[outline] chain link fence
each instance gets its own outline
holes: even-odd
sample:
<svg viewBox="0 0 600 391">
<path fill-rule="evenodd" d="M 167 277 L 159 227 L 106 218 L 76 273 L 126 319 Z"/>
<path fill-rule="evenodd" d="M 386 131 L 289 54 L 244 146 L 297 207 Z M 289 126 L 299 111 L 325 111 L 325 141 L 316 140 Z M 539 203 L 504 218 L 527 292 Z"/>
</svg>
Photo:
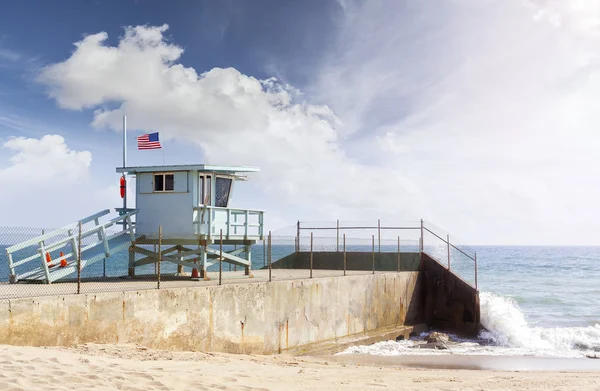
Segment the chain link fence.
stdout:
<svg viewBox="0 0 600 391">
<path fill-rule="evenodd" d="M 420 252 L 423 251 L 473 285 L 477 284 L 475 251 L 433 224 L 417 222 L 372 223 L 366 222 L 298 222 L 294 227 L 269 234 L 250 245 L 251 269 L 228 262 L 226 254 L 236 254 L 248 258 L 245 246 L 221 244 L 218 236 L 209 247 L 215 249 L 215 259 L 199 277 L 193 268 L 169 261 L 149 261 L 135 268 L 135 274 L 130 271 L 131 255 L 135 261 L 143 258 L 143 253 L 132 254 L 132 241 L 137 239 L 128 227 L 126 216 L 116 219 L 114 224 L 100 224 L 101 217 L 57 229 L 48 228 L 0 227 L 0 300 L 25 297 L 113 292 L 223 284 L 391 272 L 419 271 Z M 161 253 L 168 260 L 168 254 L 190 249 L 160 241 L 151 245 L 135 245 L 155 254 Z M 192 251 L 188 263 L 199 264 L 197 256 Z"/>
</svg>

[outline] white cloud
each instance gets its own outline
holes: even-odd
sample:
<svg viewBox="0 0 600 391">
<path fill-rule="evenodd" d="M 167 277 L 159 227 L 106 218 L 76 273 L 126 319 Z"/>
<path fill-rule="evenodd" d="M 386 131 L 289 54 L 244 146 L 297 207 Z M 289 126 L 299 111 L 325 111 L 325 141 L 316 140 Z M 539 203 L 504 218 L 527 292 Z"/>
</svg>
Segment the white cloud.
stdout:
<svg viewBox="0 0 600 391">
<path fill-rule="evenodd" d="M 425 2 L 395 7 L 384 1 L 344 2 L 344 22 L 333 50 L 311 91 L 322 101 L 328 102 L 358 140 L 375 137 L 377 148 L 369 155 L 384 167 L 401 167 L 421 191 L 426 208 L 419 213 L 463 237 L 485 243 L 597 243 L 600 188 L 595 179 L 600 175 L 600 162 L 597 158 L 600 145 L 598 101 L 600 97 L 598 1 L 529 1 L 523 6 L 517 2 L 464 0 L 433 5 Z"/>
<path fill-rule="evenodd" d="M 6 226 L 32 226 L 38 228 L 55 228 L 92 214 L 109 207 L 118 206 L 120 202 L 118 187 L 114 185 L 105 188 L 91 180 L 90 171 L 92 156 L 89 151 L 78 151 L 70 149 L 61 135 L 46 135 L 38 139 L 21 137 L 11 138 L 5 141 L 2 146 L 9 154 L 6 167 L 0 168 L 0 179 L 4 191 L 0 192 L 1 218 L 0 224 Z"/>
<path fill-rule="evenodd" d="M 294 204 L 303 214 L 288 213 L 292 221 L 297 218 L 409 220 L 423 216 L 466 239 L 481 243 L 597 243 L 600 189 L 595 180 L 600 177 L 600 136 L 598 132 L 600 92 L 597 3 L 547 1 L 509 2 L 497 0 L 465 0 L 440 3 L 413 2 L 406 6 L 380 1 L 359 2 L 344 0 L 337 39 L 307 92 L 319 105 L 302 102 L 298 91 L 270 80 L 258 80 L 232 69 L 215 68 L 202 74 L 177 62 L 183 50 L 165 39 L 166 26 L 128 28 L 116 47 L 106 45 L 107 33 L 92 34 L 76 44 L 76 49 L 68 59 L 45 68 L 39 77 L 60 107 L 76 110 L 94 109 L 93 126 L 120 130 L 122 114 L 127 114 L 130 127 L 161 132 L 162 137 L 190 140 L 201 147 L 209 163 L 261 165 L 263 173 L 252 177 L 261 181 L 265 194 L 279 214 Z M 106 109 L 106 103 L 119 105 L 117 109 Z"/>
<path fill-rule="evenodd" d="M 0 47 L 0 62 L 2 61 L 15 62 L 20 60 L 21 59 L 21 55 L 11 50 L 4 48 Z"/>
<path fill-rule="evenodd" d="M 58 135 L 46 135 L 39 139 L 21 137 L 11 138 L 2 145 L 13 154 L 10 158 L 10 166 L 0 170 L 0 180 L 6 183 L 14 183 L 19 185 L 30 184 L 36 184 L 45 185 L 53 183 L 57 185 L 79 183 L 88 179 L 88 170 L 91 164 L 92 156 L 89 151 L 75 151 L 68 148 L 63 137 Z"/>
<path fill-rule="evenodd" d="M 298 101 L 298 91 L 289 86 L 283 86 L 272 79 L 258 80 L 231 68 L 216 68 L 201 74 L 176 62 L 183 50 L 163 38 L 166 26 L 128 28 L 116 47 L 106 46 L 106 33 L 92 34 L 76 44 L 76 49 L 69 59 L 43 69 L 39 80 L 49 86 L 49 92 L 61 107 L 76 110 L 95 107 L 93 125 L 121 130 L 121 116 L 127 113 L 129 128 L 160 131 L 163 139 L 178 138 L 195 142 L 202 148 L 208 163 L 259 165 L 262 172 L 252 178 L 261 181 L 265 195 L 275 202 L 272 207 L 281 209 L 291 205 L 309 208 L 312 218 L 332 219 L 341 216 L 353 218 L 376 218 L 377 214 L 392 210 L 408 212 L 415 199 L 414 189 L 399 170 L 386 170 L 357 163 L 341 149 L 339 129 L 341 122 L 326 105 L 318 106 Z M 106 102 L 118 102 L 121 106 L 112 110 L 102 108 Z M 301 217 L 291 213 L 291 219 Z"/>
</svg>

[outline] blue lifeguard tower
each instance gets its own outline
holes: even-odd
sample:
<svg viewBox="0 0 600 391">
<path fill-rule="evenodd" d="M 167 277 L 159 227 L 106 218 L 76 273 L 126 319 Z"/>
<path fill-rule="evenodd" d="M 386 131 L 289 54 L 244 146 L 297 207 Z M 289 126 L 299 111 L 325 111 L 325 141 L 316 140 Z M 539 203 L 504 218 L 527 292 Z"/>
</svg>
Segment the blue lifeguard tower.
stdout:
<svg viewBox="0 0 600 391">
<path fill-rule="evenodd" d="M 221 258 L 221 250 L 210 246 L 215 245 L 234 246 L 234 250 L 222 252 L 222 261 L 245 268 L 246 275 L 250 275 L 251 265 L 251 246 L 263 238 L 263 211 L 257 210 L 234 208 L 230 206 L 235 182 L 247 179 L 243 174 L 260 171 L 254 167 L 227 166 L 199 164 L 195 165 L 174 165 L 127 167 L 118 167 L 116 172 L 136 177 L 135 197 L 136 201 L 136 209 L 116 208 L 122 216 L 136 211 L 135 232 L 136 238 L 131 245 L 129 256 L 129 275 L 134 276 L 137 267 L 158 262 L 158 254 L 141 246 L 158 245 L 160 233 L 160 241 L 165 247 L 161 252 L 161 261 L 171 262 L 179 265 L 178 273 L 182 273 L 183 267 L 199 270 L 199 278 L 206 278 L 206 268 Z M 141 254 L 143 258 L 135 260 L 135 254 Z"/>
<path fill-rule="evenodd" d="M 191 277 L 207 279 L 206 269 L 220 259 L 224 263 L 244 267 L 246 275 L 251 276 L 251 246 L 264 238 L 263 232 L 264 212 L 259 210 L 232 208 L 231 203 L 234 185 L 238 181 L 247 179 L 245 174 L 260 171 L 254 167 L 225 166 L 197 164 L 193 165 L 177 165 L 117 167 L 116 172 L 122 174 L 122 185 L 126 176 L 135 177 L 135 208 L 127 208 L 125 198 L 123 207 L 114 209 L 119 215 L 110 219 L 110 210 L 104 210 L 81 220 L 10 247 L 6 249 L 11 282 L 34 281 L 49 283 L 76 276 L 78 269 L 77 259 L 80 258 L 80 271 L 100 261 L 104 261 L 104 275 L 107 262 L 122 262 L 123 257 L 114 257 L 115 253 L 129 252 L 128 275 L 134 277 L 138 267 L 159 262 L 159 253 L 155 247 L 160 244 L 160 262 L 170 262 L 178 265 L 178 275 L 183 276 L 184 267 L 192 268 Z M 222 251 L 222 246 L 227 246 L 228 250 Z M 109 217 L 107 221 L 100 220 Z"/>
</svg>

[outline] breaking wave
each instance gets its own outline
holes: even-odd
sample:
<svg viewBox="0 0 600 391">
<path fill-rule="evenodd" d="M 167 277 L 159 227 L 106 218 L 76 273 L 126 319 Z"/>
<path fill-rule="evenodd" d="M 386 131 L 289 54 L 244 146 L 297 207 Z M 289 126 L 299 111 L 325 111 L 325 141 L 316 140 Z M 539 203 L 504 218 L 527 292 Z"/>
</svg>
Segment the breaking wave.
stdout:
<svg viewBox="0 0 600 391">
<path fill-rule="evenodd" d="M 558 327 L 554 328 L 532 327 L 528 324 L 526 317 L 514 299 L 487 292 L 480 292 L 480 299 L 481 323 L 485 330 L 481 332 L 477 340 L 465 340 L 452 336 L 458 343 L 448 345 L 448 350 L 422 349 L 415 349 L 424 335 L 410 340 L 402 341 L 385 341 L 366 346 L 352 346 L 339 354 L 403 355 L 438 355 L 451 354 L 474 355 L 498 355 L 552 357 L 600 357 L 600 324 L 584 327 Z"/>
<path fill-rule="evenodd" d="M 494 345 L 508 347 L 560 352 L 574 350 L 588 352 L 600 352 L 600 325 L 581 327 L 559 327 L 553 328 L 531 327 L 528 323 L 524 314 L 513 299 L 486 292 L 480 292 L 481 325 L 487 330 L 481 332 L 480 339 Z"/>
</svg>

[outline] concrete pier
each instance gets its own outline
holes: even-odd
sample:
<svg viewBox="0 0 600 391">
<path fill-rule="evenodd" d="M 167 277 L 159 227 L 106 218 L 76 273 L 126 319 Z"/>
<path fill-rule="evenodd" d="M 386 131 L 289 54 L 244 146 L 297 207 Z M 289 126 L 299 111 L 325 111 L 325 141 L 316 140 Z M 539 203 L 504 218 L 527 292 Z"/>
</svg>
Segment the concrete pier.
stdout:
<svg viewBox="0 0 600 391">
<path fill-rule="evenodd" d="M 138 343 L 149 347 L 174 350 L 216 351 L 232 353 L 254 353 L 307 352 L 315 346 L 319 349 L 331 350 L 347 341 L 376 341 L 382 334 L 387 338 L 408 338 L 411 332 L 428 327 L 473 337 L 479 330 L 479 298 L 477 290 L 427 254 L 402 254 L 399 261 L 396 254 L 378 254 L 346 253 L 347 276 L 343 275 L 340 253 L 313 254 L 313 278 L 309 278 L 305 253 L 295 253 L 273 264 L 270 282 L 268 270 L 254 270 L 252 278 L 243 275 L 243 271 L 229 273 L 220 286 L 216 277 L 209 281 L 165 280 L 158 290 L 152 280 L 124 280 L 82 284 L 81 294 L 59 294 L 76 288 L 75 283 L 45 284 L 16 284 L 0 286 L 0 344 L 31 345 L 68 345 L 80 343 Z M 119 292 L 93 293 L 85 289 L 103 290 L 120 289 Z M 31 298 L 31 290 L 40 294 Z"/>
<path fill-rule="evenodd" d="M 267 282 L 263 281 L 162 289 L 10 299 L 0 302 L 0 343 L 20 345 L 67 345 L 90 342 L 103 343 L 138 343 L 150 347 L 177 350 L 193 350 L 267 354 L 281 352 L 318 342 L 331 341 L 345 337 L 370 333 L 396 326 L 419 324 L 422 320 L 422 300 L 419 287 L 419 272 L 379 272 L 375 274 L 357 274 L 345 276 L 307 278 Z M 298 272 L 306 275 L 306 269 Z"/>
</svg>

